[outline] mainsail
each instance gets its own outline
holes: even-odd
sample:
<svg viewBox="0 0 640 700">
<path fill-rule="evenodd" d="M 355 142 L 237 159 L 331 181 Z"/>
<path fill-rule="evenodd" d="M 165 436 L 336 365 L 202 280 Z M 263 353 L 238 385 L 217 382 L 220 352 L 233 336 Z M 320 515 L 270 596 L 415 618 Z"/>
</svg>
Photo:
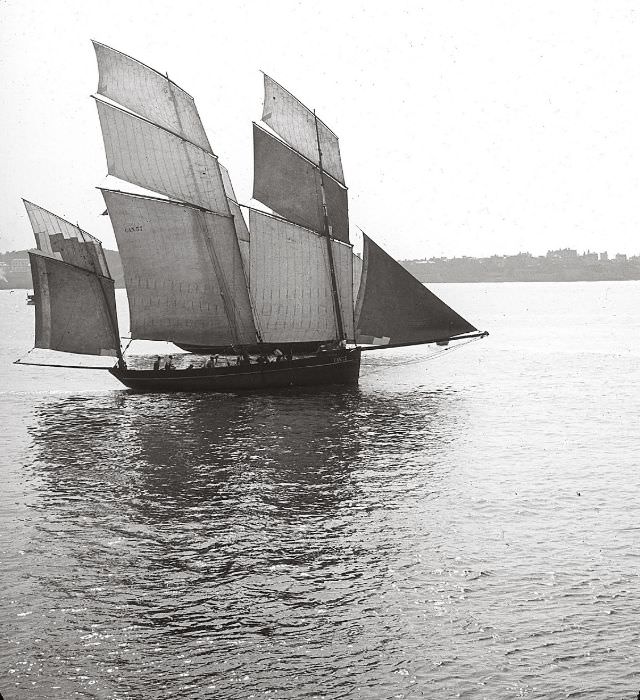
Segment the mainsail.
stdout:
<svg viewBox="0 0 640 700">
<path fill-rule="evenodd" d="M 36 239 L 38 250 L 29 252 L 35 299 L 35 347 L 71 353 L 114 356 L 120 352 L 115 301 L 114 282 L 110 277 L 102 246 L 97 239 L 73 224 L 26 200 L 24 202 Z"/>
<path fill-rule="evenodd" d="M 213 154 L 192 98 L 172 81 L 134 59 L 94 42 L 99 68 L 99 93 L 137 114 L 96 99 L 105 146 L 109 174 L 170 198 L 171 201 L 104 191 L 107 206 L 121 251 L 130 306 L 132 338 L 168 340 L 178 344 L 221 347 L 255 344 L 257 336 L 247 288 L 248 231 L 235 197 L 228 173 Z"/>
<path fill-rule="evenodd" d="M 256 333 L 251 312 L 243 267 L 232 218 L 183 204 L 161 199 L 108 190 L 102 190 L 122 258 L 130 311 L 131 338 L 171 341 L 184 344 L 228 347 L 234 345 L 256 344 Z"/>
<path fill-rule="evenodd" d="M 251 236 L 251 293 L 258 322 L 264 341 L 270 343 L 320 343 L 337 338 L 337 333 L 325 240 L 321 235 L 280 218 L 252 209 L 249 214 Z M 352 247 L 333 240 L 332 246 L 345 332 L 349 339 L 353 339 L 353 318 Z"/>
<path fill-rule="evenodd" d="M 355 310 L 356 342 L 378 345 L 394 345 L 428 343 L 446 340 L 478 330 L 425 287 L 403 267 L 371 240 L 368 236 L 364 235 L 364 253 L 361 279 Z"/>
</svg>

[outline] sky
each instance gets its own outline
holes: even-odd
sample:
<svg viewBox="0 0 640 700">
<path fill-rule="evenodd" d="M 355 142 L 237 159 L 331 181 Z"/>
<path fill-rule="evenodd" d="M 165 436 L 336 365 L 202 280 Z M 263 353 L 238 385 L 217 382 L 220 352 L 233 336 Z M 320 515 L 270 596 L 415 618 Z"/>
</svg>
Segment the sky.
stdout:
<svg viewBox="0 0 640 700">
<path fill-rule="evenodd" d="M 531 253 L 563 248 L 640 254 L 640 7 L 636 2 L 443 0 L 436 2 L 363 2 L 359 0 L 187 1 L 0 0 L 0 251 L 33 247 L 33 238 L 21 200 L 22 196 L 80 225 L 113 249 L 117 246 L 97 187 L 106 183 L 106 163 L 93 95 L 98 85 L 92 38 L 134 57 L 164 73 L 193 95 L 215 152 L 230 170 L 238 198 L 249 204 L 252 185 L 252 122 L 261 119 L 263 69 L 311 108 L 338 134 L 349 195 L 350 219 L 396 258 Z"/>
</svg>

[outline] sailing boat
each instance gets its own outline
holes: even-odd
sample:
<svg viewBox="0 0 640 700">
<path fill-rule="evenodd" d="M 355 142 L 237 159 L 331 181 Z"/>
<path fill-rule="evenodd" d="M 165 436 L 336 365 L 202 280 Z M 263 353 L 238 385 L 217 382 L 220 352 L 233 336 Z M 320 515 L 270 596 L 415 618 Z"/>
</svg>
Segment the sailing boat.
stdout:
<svg viewBox="0 0 640 700">
<path fill-rule="evenodd" d="M 355 254 L 349 235 L 348 196 L 337 137 L 324 121 L 265 73 L 262 124 L 253 124 L 254 156 L 253 198 L 270 211 L 247 206 L 248 226 L 227 171 L 213 151 L 192 97 L 167 76 L 106 45 L 93 41 L 100 73 L 96 102 L 106 154 L 108 174 L 148 192 L 101 188 L 121 256 L 129 304 L 131 339 L 170 341 L 191 354 L 189 367 L 128 367 L 119 340 L 112 281 L 98 240 L 36 205 L 25 202 L 38 244 L 31 258 L 36 304 L 36 346 L 68 352 L 115 355 L 119 360 L 109 371 L 126 386 L 137 391 L 214 391 L 357 383 L 362 351 L 476 338 L 484 335 L 426 288 L 365 234 L 362 258 Z M 228 366 L 203 366 L 202 353 L 225 353 Z M 72 322 L 68 323 L 70 301 L 75 303 Z"/>
</svg>

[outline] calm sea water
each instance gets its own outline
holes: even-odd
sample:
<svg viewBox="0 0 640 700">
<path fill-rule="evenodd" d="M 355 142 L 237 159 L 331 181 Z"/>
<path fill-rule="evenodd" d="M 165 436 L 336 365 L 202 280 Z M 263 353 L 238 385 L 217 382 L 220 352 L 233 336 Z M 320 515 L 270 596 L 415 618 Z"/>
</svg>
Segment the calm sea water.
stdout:
<svg viewBox="0 0 640 700">
<path fill-rule="evenodd" d="M 425 349 L 415 348 L 365 354 L 359 388 L 249 395 L 133 395 L 104 372 L 18 367 L 9 363 L 31 346 L 33 309 L 24 304 L 24 292 L 0 292 L 0 689 L 5 699 L 65 698 L 635 698 L 640 686 L 640 282 L 614 283 L 442 285 L 433 288 L 492 337 L 427 362 Z"/>
</svg>

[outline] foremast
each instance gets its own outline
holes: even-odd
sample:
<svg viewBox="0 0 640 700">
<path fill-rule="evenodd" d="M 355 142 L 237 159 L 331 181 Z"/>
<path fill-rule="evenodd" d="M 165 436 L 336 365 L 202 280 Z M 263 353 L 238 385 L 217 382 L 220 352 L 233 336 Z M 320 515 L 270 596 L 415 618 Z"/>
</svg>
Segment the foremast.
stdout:
<svg viewBox="0 0 640 700">
<path fill-rule="evenodd" d="M 94 42 L 99 70 L 98 94 L 110 102 L 96 98 L 107 158 L 108 174 L 169 199 L 107 189 L 102 190 L 121 254 L 130 306 L 132 339 L 169 340 L 175 343 L 230 349 L 255 344 L 257 332 L 248 292 L 247 276 L 236 221 L 241 215 L 229 178 L 212 150 L 192 97 L 165 75 L 110 47 Z"/>
</svg>

